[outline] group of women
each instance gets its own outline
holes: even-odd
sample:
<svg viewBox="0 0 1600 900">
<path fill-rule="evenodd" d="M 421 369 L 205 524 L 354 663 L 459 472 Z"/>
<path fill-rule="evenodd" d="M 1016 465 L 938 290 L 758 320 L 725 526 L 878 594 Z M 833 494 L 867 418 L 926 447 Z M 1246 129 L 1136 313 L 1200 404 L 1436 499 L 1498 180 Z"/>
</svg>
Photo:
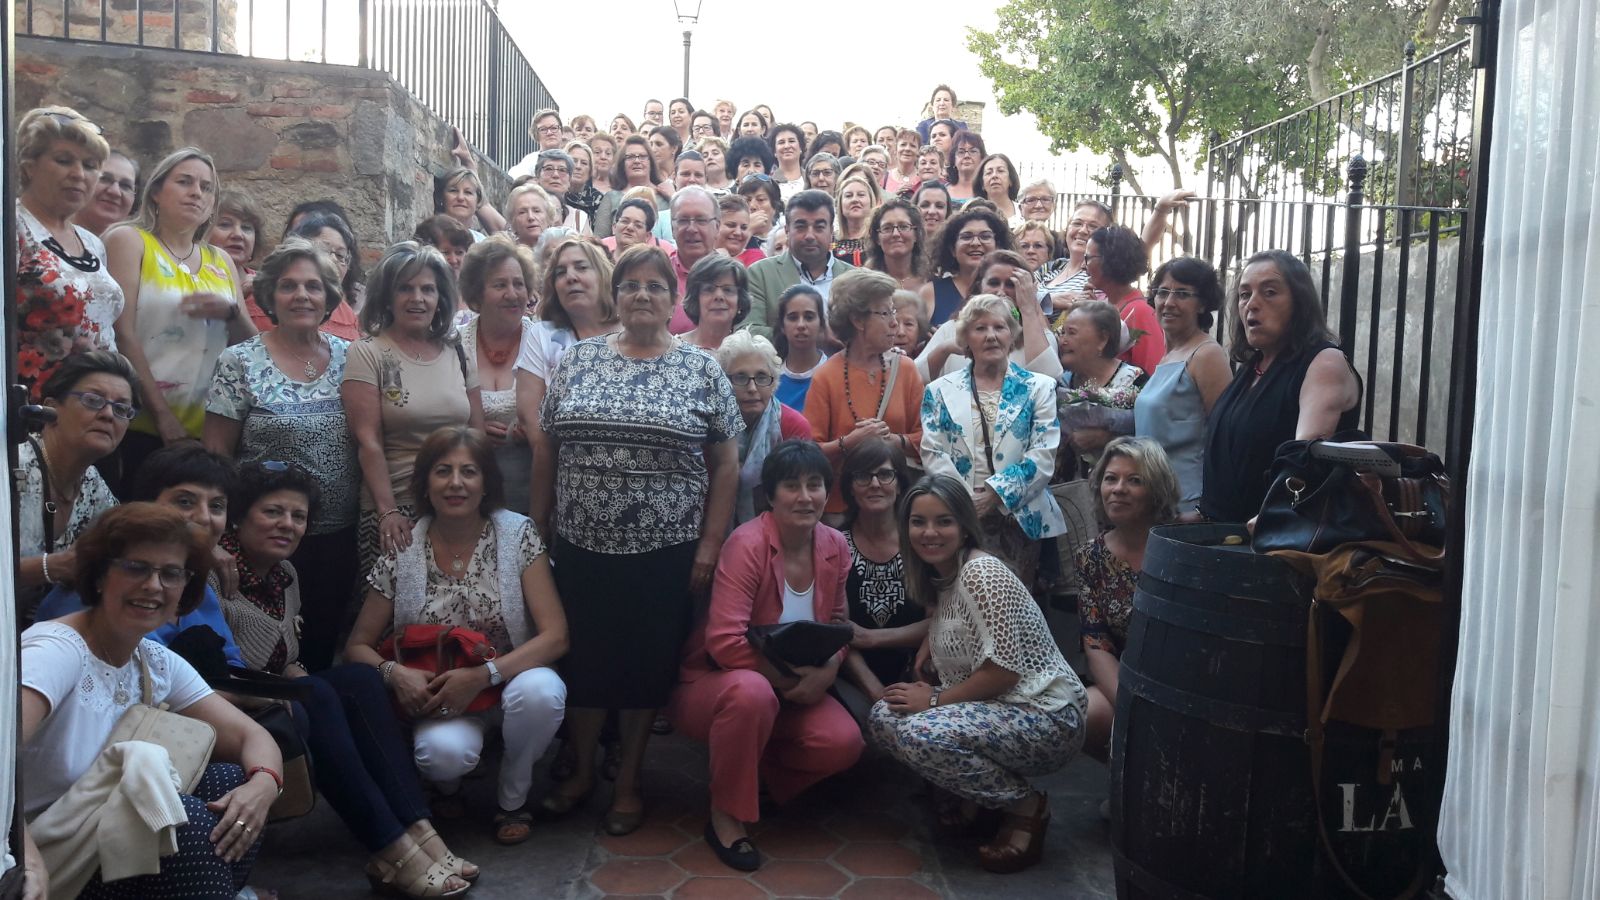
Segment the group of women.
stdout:
<svg viewBox="0 0 1600 900">
<path fill-rule="evenodd" d="M 536 820 L 588 808 L 604 740 L 615 784 L 601 821 L 609 834 L 629 834 L 649 816 L 643 764 L 659 715 L 711 748 L 710 848 L 731 867 L 750 870 L 762 860 L 749 832 L 763 783 L 779 803 L 852 764 L 871 742 L 939 787 L 944 825 L 987 823 L 978 858 L 991 871 L 1013 871 L 1039 861 L 1050 803 L 1027 779 L 1105 749 L 1131 592 L 1149 527 L 1185 515 L 1248 520 L 1279 441 L 1332 433 L 1353 418 L 1360 387 L 1326 328 L 1306 266 L 1275 250 L 1249 259 L 1229 307 L 1237 322 L 1226 351 L 1209 336 L 1224 293 L 1204 260 L 1173 259 L 1149 280 L 1153 306 L 1136 286 L 1149 266 L 1143 242 L 1096 204 L 1079 205 L 1057 235 L 1049 185 L 1018 186 L 1014 167 L 949 115 L 955 95 L 941 85 L 923 128 L 837 133 L 775 123 L 768 110 L 685 112 L 642 136 L 625 117 L 562 148 L 541 112 L 536 169 L 495 211 L 470 168 L 439 179 L 439 216 L 365 265 L 348 215 L 332 200 L 302 204 L 264 254 L 262 214 L 191 147 L 142 173 L 75 110 L 49 106 L 22 118 L 19 228 L 20 375 L 56 418 L 22 449 L 20 601 L 39 621 L 24 635 L 24 759 L 49 775 L 29 782 L 28 814 L 44 824 L 28 863 L 37 878 L 82 877 L 92 896 L 235 896 L 284 779 L 283 743 L 262 724 L 272 706 L 290 713 L 326 799 L 368 849 L 372 884 L 408 897 L 464 893 L 480 870 L 449 851 L 429 816 L 462 814 L 459 789 L 497 728 L 504 746 L 491 825 L 497 841 L 526 841 Z M 91 769 L 116 764 L 99 750 L 121 714 L 141 699 L 208 722 L 219 734 L 212 766 L 177 802 L 189 815 L 174 835 L 180 858 L 113 879 L 62 846 L 62 824 L 92 813 Z M 862 266 L 782 292 L 772 341 L 749 331 L 751 263 L 783 245 L 785 199 L 829 180 L 836 255 Z M 1056 648 L 1035 598 L 1049 589 L 1066 523 L 1056 495 L 1063 480 L 1086 484 L 1105 532 L 1071 547 L 1092 684 L 1087 690 Z M 214 691 L 175 646 L 191 624 L 216 630 L 238 664 L 294 682 L 293 702 L 263 703 Z M 749 625 L 848 621 L 853 638 L 822 666 L 777 666 L 747 639 Z M 715 192 L 716 251 L 685 267 L 669 238 L 698 219 L 671 222 L 668 194 L 701 182 Z M 443 627 L 477 648 L 468 662 L 439 675 L 407 666 L 400 646 Z M 566 762 L 552 787 L 534 800 L 534 768 L 560 733 Z M 698 159 L 657 158 L 688 141 Z"/>
</svg>

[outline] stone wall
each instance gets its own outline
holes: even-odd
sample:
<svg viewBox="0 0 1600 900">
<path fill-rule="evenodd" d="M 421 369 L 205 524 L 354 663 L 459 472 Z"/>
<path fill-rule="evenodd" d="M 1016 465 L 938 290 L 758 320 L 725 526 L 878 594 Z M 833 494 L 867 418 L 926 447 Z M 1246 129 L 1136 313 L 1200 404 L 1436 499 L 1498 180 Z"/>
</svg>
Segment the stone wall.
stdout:
<svg viewBox="0 0 1600 900">
<path fill-rule="evenodd" d="M 18 37 L 14 104 L 19 112 L 43 104 L 71 105 L 101 126 L 109 142 L 148 167 L 178 147 L 195 145 L 214 155 L 223 187 L 243 189 L 262 206 L 267 218 L 264 245 L 274 243 L 292 206 L 306 200 L 333 198 L 349 210 L 367 262 L 374 261 L 388 243 L 408 236 L 418 221 L 432 214 L 433 177 L 451 168 L 449 126 L 385 74 L 354 67 Z M 498 202 L 510 188 L 502 172 L 480 155 L 488 196 Z"/>
<path fill-rule="evenodd" d="M 123 44 L 141 44 L 147 47 L 174 47 L 173 32 L 176 12 L 181 35 L 181 49 L 236 52 L 237 0 L 107 0 L 102 23 L 102 0 L 13 0 L 18 33 L 49 37 L 73 37 L 99 40 L 103 23 L 106 30 L 106 41 Z M 217 47 L 211 47 L 212 13 L 217 12 Z M 141 14 L 143 19 L 142 41 L 140 30 Z M 32 8 L 31 22 L 28 13 L 30 4 Z"/>
</svg>

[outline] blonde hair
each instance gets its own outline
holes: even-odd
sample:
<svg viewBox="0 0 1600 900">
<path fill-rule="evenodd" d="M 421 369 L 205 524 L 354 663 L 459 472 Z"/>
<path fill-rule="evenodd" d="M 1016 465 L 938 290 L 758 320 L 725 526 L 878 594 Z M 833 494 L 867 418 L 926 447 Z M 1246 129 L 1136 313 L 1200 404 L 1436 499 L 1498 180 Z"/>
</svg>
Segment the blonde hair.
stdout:
<svg viewBox="0 0 1600 900">
<path fill-rule="evenodd" d="M 128 223 L 153 234 L 156 230 L 160 211 L 153 199 L 175 168 L 185 162 L 192 160 L 198 160 L 206 164 L 212 175 L 212 202 L 205 220 L 198 225 L 193 236 L 197 240 L 203 240 L 211 229 L 218 211 L 217 200 L 223 192 L 223 187 L 212 157 L 200 149 L 191 146 L 179 149 L 161 160 L 153 169 L 141 192 L 137 213 Z"/>
<path fill-rule="evenodd" d="M 18 126 L 18 161 L 23 162 L 37 160 L 58 140 L 70 141 L 85 149 L 102 165 L 112 151 L 100 132 L 100 128 L 74 109 L 63 106 L 46 106 L 31 110 L 23 116 Z M 19 168 L 20 187 L 26 188 L 31 180 L 25 168 Z"/>
<path fill-rule="evenodd" d="M 557 296 L 556 283 L 556 265 L 562 253 L 571 248 L 578 249 L 596 273 L 596 294 L 595 303 L 601 323 L 610 323 L 617 320 L 618 314 L 612 287 L 613 264 L 602 246 L 585 237 L 570 235 L 562 238 L 549 248 L 546 264 L 542 266 L 542 290 L 535 317 L 558 327 L 576 331 L 572 321 Z"/>
<path fill-rule="evenodd" d="M 1021 325 L 1012 314 L 1015 305 L 1006 297 L 994 294 L 978 294 L 967 301 L 958 313 L 956 319 L 956 345 L 963 351 L 969 351 L 967 332 L 980 315 L 988 315 L 1000 319 L 1006 323 L 1014 344 L 1021 334 Z"/>
<path fill-rule="evenodd" d="M 853 182 L 858 182 L 866 185 L 870 196 L 869 207 L 862 222 L 862 229 L 868 228 L 873 214 L 884 201 L 882 189 L 877 183 L 874 174 L 865 163 L 857 162 L 844 170 L 839 177 L 833 196 L 835 208 L 835 231 L 838 238 L 848 238 L 844 231 L 844 216 L 842 210 L 842 194 L 845 186 Z"/>
<path fill-rule="evenodd" d="M 722 341 L 715 353 L 718 363 L 725 371 L 742 357 L 752 355 L 757 356 L 768 369 L 769 373 L 776 377 L 781 373 L 782 361 L 771 341 L 764 337 L 742 329 L 733 332 Z"/>
<path fill-rule="evenodd" d="M 1155 524 L 1169 523 L 1177 520 L 1180 497 L 1178 482 L 1164 448 L 1154 439 L 1141 437 L 1123 436 L 1113 440 L 1106 446 L 1088 481 L 1095 492 L 1095 508 L 1097 519 L 1103 524 L 1109 526 L 1100 492 L 1100 485 L 1110 461 L 1119 456 L 1130 460 L 1149 491 L 1151 508 Z"/>
</svg>

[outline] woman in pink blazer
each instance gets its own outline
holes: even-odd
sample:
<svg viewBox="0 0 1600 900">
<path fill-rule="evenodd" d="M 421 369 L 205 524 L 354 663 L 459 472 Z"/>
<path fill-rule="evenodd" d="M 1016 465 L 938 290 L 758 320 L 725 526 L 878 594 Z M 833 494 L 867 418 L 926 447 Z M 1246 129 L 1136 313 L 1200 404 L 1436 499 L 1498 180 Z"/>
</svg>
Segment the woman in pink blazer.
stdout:
<svg viewBox="0 0 1600 900">
<path fill-rule="evenodd" d="M 720 860 L 734 868 L 753 872 L 761 859 L 745 828 L 759 818 L 758 786 L 764 780 L 773 798 L 782 804 L 813 784 L 853 765 L 864 748 L 859 729 L 846 709 L 828 693 L 847 651 L 819 667 L 795 667 L 796 676 L 784 676 L 753 648 L 745 636 L 748 625 L 808 620 L 823 622 L 846 620 L 845 584 L 852 557 L 842 533 L 819 523 L 831 488 L 832 467 L 814 442 L 790 439 L 771 449 L 762 468 L 762 487 L 770 501 L 770 509 L 736 529 L 722 546 L 705 625 L 690 636 L 670 712 L 680 731 L 710 745 L 711 811 L 704 837 Z"/>
</svg>

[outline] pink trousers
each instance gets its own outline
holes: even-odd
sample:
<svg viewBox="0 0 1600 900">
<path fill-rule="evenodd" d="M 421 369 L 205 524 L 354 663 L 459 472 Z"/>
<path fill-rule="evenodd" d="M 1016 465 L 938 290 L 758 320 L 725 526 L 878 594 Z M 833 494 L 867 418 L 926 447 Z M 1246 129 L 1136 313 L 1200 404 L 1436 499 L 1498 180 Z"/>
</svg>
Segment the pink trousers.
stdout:
<svg viewBox="0 0 1600 900">
<path fill-rule="evenodd" d="M 863 752 L 863 739 L 854 718 L 830 695 L 810 707 L 781 703 L 770 682 L 757 671 L 736 669 L 711 672 L 692 682 L 680 684 L 674 694 L 670 709 L 675 726 L 686 736 L 709 743 L 711 804 L 743 822 L 759 821 L 759 785 L 764 780 L 775 801 L 786 802 L 811 785 L 852 766 Z"/>
</svg>

